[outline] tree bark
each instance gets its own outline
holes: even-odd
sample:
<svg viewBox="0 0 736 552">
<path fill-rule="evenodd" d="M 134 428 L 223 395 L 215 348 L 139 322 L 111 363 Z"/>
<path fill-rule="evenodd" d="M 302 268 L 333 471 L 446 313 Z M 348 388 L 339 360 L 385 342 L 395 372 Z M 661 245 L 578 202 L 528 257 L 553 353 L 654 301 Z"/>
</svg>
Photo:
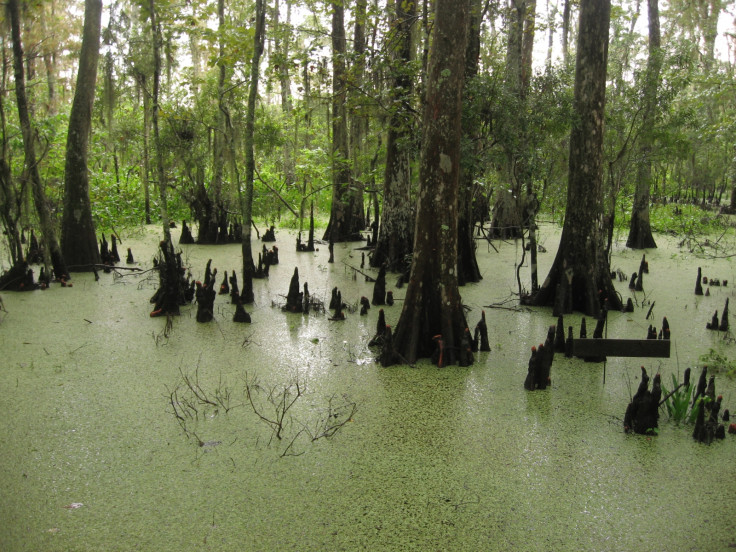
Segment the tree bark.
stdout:
<svg viewBox="0 0 736 552">
<path fill-rule="evenodd" d="M 150 99 L 146 85 L 146 76 L 142 73 L 137 76 L 143 92 L 143 130 L 142 134 L 143 150 L 142 155 L 141 178 L 144 195 L 144 208 L 145 224 L 151 224 L 150 189 L 150 177 L 151 173 L 150 166 L 150 110 Z"/>
<path fill-rule="evenodd" d="M 610 0 L 582 0 L 579 23 L 574 94 L 574 105 L 577 116 L 571 130 L 567 206 L 559 249 L 548 276 L 532 302 L 537 305 L 554 305 L 554 316 L 578 310 L 592 316 L 598 316 L 606 299 L 610 310 L 620 310 L 621 303 L 613 285 L 605 252 L 605 226 L 603 218 L 602 159 L 608 42 L 610 15 Z"/>
<path fill-rule="evenodd" d="M 227 218 L 226 211 L 222 196 L 226 158 L 225 152 L 228 140 L 225 134 L 228 132 L 226 120 L 230 118 L 226 98 L 228 77 L 227 73 L 228 69 L 224 60 L 225 52 L 224 36 L 225 28 L 225 0 L 217 0 L 219 59 L 218 64 L 216 129 L 212 143 L 213 162 L 212 167 L 212 178 L 208 191 L 204 186 L 199 189 L 199 199 L 196 203 L 195 215 L 199 224 L 197 242 L 204 244 L 211 244 L 222 243 L 223 238 L 227 241 L 223 231 L 227 226 Z"/>
<path fill-rule="evenodd" d="M 282 110 L 287 119 L 291 119 L 292 109 L 291 82 L 290 73 L 289 52 L 291 32 L 291 15 L 292 5 L 291 0 L 286 0 L 287 21 L 283 27 L 279 24 L 280 9 L 279 0 L 275 0 L 273 11 L 273 26 L 274 48 L 277 56 L 278 64 L 277 70 L 279 77 Z M 291 138 L 287 137 L 283 147 L 283 170 L 285 186 L 288 190 L 294 185 L 295 181 L 294 151 L 295 143 Z"/>
<path fill-rule="evenodd" d="M 468 144 L 469 154 L 473 159 L 466 159 L 461 169 L 461 184 L 459 192 L 458 219 L 458 282 L 460 286 L 468 282 L 479 282 L 482 278 L 476 257 L 475 240 L 473 234 L 475 223 L 473 203 L 476 186 L 474 185 L 476 173 L 475 160 L 475 151 L 478 140 L 478 120 L 463 116 L 463 123 L 462 134 Z M 477 76 L 479 63 L 480 49 L 480 36 L 482 12 L 481 0 L 471 0 L 470 5 L 469 23 L 465 67 L 465 88 Z"/>
<path fill-rule="evenodd" d="M 256 0 L 256 15 L 253 56 L 251 62 L 251 72 L 245 126 L 244 146 L 245 150 L 245 172 L 244 176 L 245 192 L 240 194 L 241 206 L 241 213 L 243 221 L 242 230 L 242 258 L 243 288 L 242 293 L 243 303 L 252 303 L 254 299 L 252 288 L 253 275 L 255 270 L 251 245 L 253 190 L 255 167 L 254 146 L 255 111 L 258 92 L 259 66 L 264 44 L 265 30 L 265 17 L 264 0 Z"/>
<path fill-rule="evenodd" d="M 439 365 L 455 363 L 459 359 L 460 345 L 467 326 L 457 283 L 457 249 L 458 195 L 460 171 L 460 149 L 462 102 L 469 10 L 469 1 L 436 0 L 434 35 L 431 47 L 423 122 L 424 132 L 420 160 L 420 183 L 414 239 L 414 253 L 410 277 L 401 316 L 394 335 L 394 349 L 410 363 L 421 357 L 431 356 L 434 350 L 433 337 L 441 334 L 445 352 Z"/>
<path fill-rule="evenodd" d="M 56 277 L 61 278 L 69 275 L 58 240 L 54 222 L 47 201 L 37 162 L 35 147 L 35 137 L 30 116 L 26 92 L 23 56 L 24 56 L 21 38 L 19 0 L 9 0 L 7 7 L 10 15 L 14 60 L 14 68 L 16 99 L 25 155 L 25 166 L 31 181 L 32 193 L 47 254 Z"/>
<path fill-rule="evenodd" d="M 11 262 L 15 265 L 22 261 L 24 257 L 19 227 L 22 204 L 11 173 L 8 143 L 7 122 L 5 110 L 5 95 L 0 93 L 0 216 L 8 242 Z M 0 62 L 2 68 L 0 86 L 4 91 L 7 87 L 7 65 L 6 52 L 4 39 L 0 47 L 3 56 Z"/>
<path fill-rule="evenodd" d="M 56 114 L 56 66 L 54 53 L 49 45 L 50 41 L 47 39 L 42 42 L 42 54 L 46 76 L 48 95 L 47 112 L 50 116 Z M 39 15 L 39 20 L 42 31 L 44 37 L 49 37 L 49 33 L 46 18 L 46 6 L 40 6 Z M 55 4 L 52 0 L 49 7 L 53 18 L 55 9 Z"/>
<path fill-rule="evenodd" d="M 527 0 L 510 0 L 507 10 L 508 26 L 504 86 L 509 96 L 515 99 L 516 103 L 514 113 L 506 117 L 506 131 L 510 138 L 506 140 L 505 180 L 497 188 L 493 211 L 492 236 L 504 238 L 520 238 L 523 232 L 522 195 L 523 170 L 526 165 L 523 161 L 517 168 L 522 152 L 520 145 L 523 140 L 524 129 L 519 127 L 524 125 L 522 98 L 524 37 L 524 29 L 527 7 Z"/>
<path fill-rule="evenodd" d="M 399 0 L 394 0 L 394 23 L 389 43 L 396 46 L 392 53 L 391 74 L 392 84 L 391 88 L 393 108 L 390 115 L 387 137 L 383 195 L 383 210 L 377 243 L 371 261 L 372 266 L 377 267 L 385 265 L 388 270 L 397 271 L 403 270 L 406 258 L 412 251 L 414 209 L 410 199 L 411 177 L 411 142 L 413 132 L 411 98 L 413 87 L 413 78 L 405 69 L 412 59 L 412 23 L 416 15 L 415 4 Z"/>
<path fill-rule="evenodd" d="M 364 205 L 363 196 L 365 188 L 365 164 L 363 160 L 365 137 L 367 133 L 367 123 L 369 119 L 366 112 L 365 102 L 362 97 L 365 79 L 366 49 L 365 29 L 367 0 L 357 0 L 353 9 L 355 22 L 354 27 L 352 65 L 350 69 L 350 79 L 351 85 L 349 94 L 350 118 L 350 139 L 349 143 L 351 164 L 351 184 L 352 216 L 358 218 L 363 221 Z M 365 224 L 355 223 L 359 230 L 363 229 Z"/>
<path fill-rule="evenodd" d="M 363 228 L 362 200 L 360 203 L 362 209 L 357 213 L 355 209 L 358 202 L 357 192 L 352 185 L 348 136 L 347 113 L 346 105 L 347 95 L 346 41 L 344 23 L 344 9 L 343 0 L 332 2 L 332 54 L 333 76 L 332 105 L 332 172 L 333 188 L 330 218 L 323 239 L 334 242 L 359 240 L 359 233 Z"/>
<path fill-rule="evenodd" d="M 571 14 L 571 4 L 572 0 L 563 0 L 563 10 L 562 33 L 562 45 L 563 61 L 566 66 L 569 59 L 569 37 Z"/>
<path fill-rule="evenodd" d="M 154 64 L 152 102 L 152 122 L 156 160 L 157 178 L 160 200 L 160 213 L 162 221 L 164 240 L 171 243 L 171 237 L 167 201 L 167 184 L 165 176 L 162 148 L 159 129 L 159 114 L 161 63 L 161 46 L 162 42 L 161 29 L 158 19 L 154 0 L 149 0 L 149 4 L 153 45 L 153 60 Z"/>
<path fill-rule="evenodd" d="M 85 11 L 82 43 L 74 98 L 70 114 L 67 137 L 64 188 L 64 208 L 62 220 L 61 242 L 63 255 L 70 268 L 75 271 L 92 271 L 93 265 L 101 263 L 91 209 L 87 160 L 95 93 L 101 28 L 102 0 L 85 0 Z"/>
<path fill-rule="evenodd" d="M 660 44 L 660 30 L 658 0 L 648 0 L 649 37 L 648 56 L 647 66 L 645 75 L 642 117 L 642 129 L 640 151 L 640 158 L 637 168 L 637 179 L 629 233 L 626 246 L 634 249 L 657 248 L 656 243 L 653 237 L 650 222 L 650 197 L 652 178 L 652 162 L 651 157 L 655 138 L 653 128 L 656 118 L 657 98 L 662 60 L 662 54 Z"/>
</svg>

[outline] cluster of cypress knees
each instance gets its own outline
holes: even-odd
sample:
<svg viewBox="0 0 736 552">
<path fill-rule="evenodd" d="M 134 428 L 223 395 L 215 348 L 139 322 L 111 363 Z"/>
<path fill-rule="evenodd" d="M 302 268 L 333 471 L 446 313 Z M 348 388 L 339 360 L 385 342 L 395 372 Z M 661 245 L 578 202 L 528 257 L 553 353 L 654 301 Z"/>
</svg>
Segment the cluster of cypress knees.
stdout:
<svg viewBox="0 0 736 552">
<path fill-rule="evenodd" d="M 214 230 L 211 236 L 212 241 L 210 243 L 224 244 L 231 243 L 238 243 L 242 238 L 242 227 L 238 222 L 228 224 L 226 224 Z M 196 243 L 190 228 L 185 219 L 182 222 L 182 230 L 180 235 L 179 244 L 192 244 Z M 275 241 L 275 237 L 273 240 L 262 240 L 265 241 Z M 172 227 L 176 226 L 172 222 Z M 270 230 L 273 232 L 273 226 Z"/>
<path fill-rule="evenodd" d="M 706 323 L 706 329 L 718 331 L 728 331 L 729 327 L 728 315 L 729 299 L 727 298 L 719 321 L 718 311 L 716 310 L 713 315 L 710 322 Z M 695 289 L 695 295 L 701 295 L 710 296 L 710 287 L 703 291 L 703 285 L 716 286 L 727 286 L 728 282 L 727 280 L 712 279 L 702 276 L 702 268 L 698 266 L 698 271 Z"/>
<path fill-rule="evenodd" d="M 52 275 L 47 272 L 44 264 L 44 253 L 32 230 L 29 246 L 24 260 L 14 265 L 11 269 L 0 276 L 0 290 L 24 291 L 41 290 L 47 289 L 52 284 Z M 103 232 L 99 245 L 100 258 L 104 272 L 109 273 L 121 259 L 117 246 L 118 240 L 116 234 L 111 234 L 111 242 L 109 244 Z M 62 287 L 74 287 L 67 274 L 56 279 Z M 131 265 L 136 264 L 131 249 L 127 248 L 126 264 Z M 42 264 L 37 281 L 35 278 L 33 270 L 30 266 L 32 264 Z M 95 275 L 97 281 L 99 277 L 97 270 L 99 265 L 92 265 L 91 268 Z"/>
<path fill-rule="evenodd" d="M 654 375 L 651 390 L 649 386 L 650 378 L 647 374 L 646 369 L 641 366 L 642 375 L 639 387 L 626 409 L 624 420 L 624 431 L 648 435 L 655 434 L 658 427 L 659 409 L 679 388 L 688 386 L 690 381 L 690 368 L 685 371 L 684 382 L 662 399 L 661 374 Z M 551 383 L 550 372 L 555 352 L 564 353 L 566 357 L 572 357 L 572 326 L 569 326 L 567 339 L 565 339 L 563 317 L 559 315 L 557 326 L 550 326 L 544 343 L 532 348 L 524 388 L 530 391 L 546 389 Z M 693 434 L 693 438 L 704 443 L 709 443 L 716 439 L 725 437 L 725 426 L 719 422 L 722 396 L 715 396 L 715 376 L 711 375 L 708 381 L 706 365 L 702 371 L 692 402 L 693 408 L 698 408 Z M 664 316 L 659 335 L 653 326 L 649 327 L 647 338 L 652 339 L 670 339 L 669 323 Z M 602 338 L 603 317 L 598 320 L 593 338 Z M 581 320 L 580 335 L 582 339 L 587 337 L 585 318 Z M 721 418 L 723 422 L 728 422 L 730 417 L 728 409 L 725 409 Z M 727 432 L 736 434 L 736 424 L 731 424 Z M 585 360 L 605 360 L 599 358 Z"/>
<path fill-rule="evenodd" d="M 202 282 L 193 280 L 183 265 L 180 251 L 175 253 L 171 243 L 163 240 L 160 244 L 160 253 L 158 258 L 154 259 L 154 266 L 159 270 L 159 287 L 149 301 L 155 305 L 150 317 L 178 315 L 180 306 L 190 304 L 196 297 L 197 305 L 196 321 L 205 323 L 214 319 L 214 303 L 217 295 L 230 295 L 231 301 L 236 307 L 233 317 L 234 322 L 248 323 L 252 320 L 244 307 L 246 290 L 240 293 L 236 273 L 233 269 L 230 276 L 226 270 L 217 292 L 217 269 L 211 269 L 212 259 L 208 260 Z M 254 278 L 264 278 L 268 276 L 269 267 L 279 262 L 278 249 L 275 245 L 269 251 L 264 244 Z"/>
<path fill-rule="evenodd" d="M 474 360 L 474 353 L 479 351 L 486 352 L 491 351 L 488 336 L 488 330 L 484 311 L 482 311 L 481 318 L 475 327 L 473 337 L 468 327 L 466 327 L 461 337 L 459 347 L 449 351 L 441 334 L 433 336 L 434 348 L 431 358 L 432 363 L 441 368 L 456 362 L 462 367 L 470 366 Z M 374 337 L 369 341 L 368 346 L 379 348 L 378 360 L 384 368 L 399 363 L 410 364 L 393 346 L 393 338 L 391 326 L 386 324 L 384 310 L 380 308 Z"/>
<path fill-rule="evenodd" d="M 471 339 L 469 328 L 465 329 L 458 351 L 448 351 L 441 335 L 434 336 L 435 350 L 431 360 L 439 367 L 447 366 L 456 357 L 461 366 L 469 366 L 473 361 L 473 353 L 479 351 L 490 351 L 485 313 L 483 311 L 481 319 L 476 326 L 474 335 Z M 384 367 L 407 362 L 394 348 L 391 327 L 386 324 L 384 309 L 380 308 L 378 315 L 376 333 L 370 341 L 368 346 L 381 348 L 377 359 Z M 286 302 L 282 309 L 287 312 L 298 313 L 307 313 L 312 309 L 324 307 L 319 301 L 310 296 L 308 284 L 304 282 L 303 291 L 300 286 L 298 268 L 295 268 L 290 284 Z M 372 305 L 377 306 L 390 306 L 394 304 L 393 291 L 386 291 L 386 270 L 382 266 L 374 284 L 372 299 L 362 296 L 359 302 L 361 315 L 367 315 Z M 350 308 L 343 300 L 340 290 L 336 286 L 332 291 L 328 309 L 334 311 L 328 320 L 341 321 L 346 319 L 345 311 Z"/>
<path fill-rule="evenodd" d="M 570 359 L 573 355 L 573 326 L 568 326 L 567 338 L 565 337 L 564 322 L 563 316 L 559 314 L 556 326 L 550 324 L 545 342 L 531 348 L 531 354 L 528 365 L 528 372 L 524 384 L 525 389 L 532 391 L 546 389 L 551 383 L 550 373 L 555 352 L 562 353 Z M 607 316 L 607 312 L 605 308 L 597 321 L 593 334 L 593 338 L 602 338 Z M 581 339 L 587 339 L 587 328 L 586 319 L 582 317 L 579 333 Z M 605 357 L 585 357 L 585 361 L 598 362 L 604 361 Z M 665 317 L 663 324 L 668 326 Z M 666 335 L 669 336 L 669 328 Z"/>
<path fill-rule="evenodd" d="M 685 369 L 684 380 L 663 399 L 660 373 L 654 376 L 651 389 L 649 389 L 650 378 L 642 365 L 640 384 L 626 410 L 624 420 L 624 431 L 647 435 L 657 434 L 659 415 L 659 408 L 682 387 L 687 388 L 690 384 L 690 368 Z M 703 366 L 691 405 L 691 409 L 697 409 L 693 434 L 693 438 L 699 442 L 709 444 L 715 439 L 724 439 L 726 431 L 724 424 L 720 423 L 719 417 L 723 396 L 715 394 L 715 375 L 707 376 L 707 366 Z M 729 422 L 730 418 L 729 410 L 725 409 L 721 417 L 722 422 Z M 736 424 L 730 424 L 728 433 L 736 433 Z"/>
</svg>

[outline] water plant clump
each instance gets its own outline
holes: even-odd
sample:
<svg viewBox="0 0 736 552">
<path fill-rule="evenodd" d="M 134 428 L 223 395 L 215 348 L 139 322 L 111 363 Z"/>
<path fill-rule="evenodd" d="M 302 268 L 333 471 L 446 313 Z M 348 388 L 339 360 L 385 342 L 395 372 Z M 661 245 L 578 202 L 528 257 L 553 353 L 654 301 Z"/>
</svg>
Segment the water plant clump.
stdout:
<svg viewBox="0 0 736 552">
<path fill-rule="evenodd" d="M 678 383 L 676 375 L 672 373 L 672 389 L 670 392 L 663 384 L 662 388 L 665 396 L 662 401 L 667 411 L 669 419 L 677 424 L 686 423 L 693 423 L 697 414 L 696 406 L 692 410 L 694 388 L 690 381 L 691 368 L 686 368 L 684 376 L 684 382 Z"/>
</svg>

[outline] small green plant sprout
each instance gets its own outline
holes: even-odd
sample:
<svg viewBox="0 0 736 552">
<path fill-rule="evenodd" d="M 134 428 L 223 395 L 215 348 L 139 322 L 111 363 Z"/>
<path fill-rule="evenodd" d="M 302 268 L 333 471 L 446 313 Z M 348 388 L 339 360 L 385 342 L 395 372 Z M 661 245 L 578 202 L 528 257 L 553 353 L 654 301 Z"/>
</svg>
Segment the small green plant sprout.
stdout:
<svg viewBox="0 0 736 552">
<path fill-rule="evenodd" d="M 676 376 L 672 374 L 672 381 L 673 387 L 672 391 L 668 391 L 663 385 L 662 388 L 665 395 L 659 404 L 665 406 L 670 420 L 674 421 L 678 425 L 682 423 L 687 424 L 694 424 L 698 417 L 700 410 L 708 405 L 712 400 L 710 396 L 697 392 L 696 386 L 690 383 L 690 367 L 685 371 L 683 383 L 678 384 Z"/>
<path fill-rule="evenodd" d="M 670 392 L 663 384 L 662 389 L 665 395 L 660 403 L 665 405 L 669 418 L 677 424 L 684 423 L 690 423 L 694 418 L 692 415 L 688 416 L 688 411 L 691 405 L 694 388 L 690 381 L 690 367 L 685 372 L 683 383 L 678 384 L 677 377 L 672 373 L 672 389 Z M 695 404 L 699 406 L 700 400 Z"/>
</svg>

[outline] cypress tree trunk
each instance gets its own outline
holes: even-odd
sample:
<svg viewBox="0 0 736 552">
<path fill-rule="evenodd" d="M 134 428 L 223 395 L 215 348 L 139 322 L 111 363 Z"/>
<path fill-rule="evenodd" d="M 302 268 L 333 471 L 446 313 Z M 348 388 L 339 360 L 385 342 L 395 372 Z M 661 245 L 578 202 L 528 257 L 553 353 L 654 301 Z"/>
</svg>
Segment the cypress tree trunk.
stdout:
<svg viewBox="0 0 736 552">
<path fill-rule="evenodd" d="M 0 93 L 0 217 L 7 237 L 11 262 L 15 265 L 24 259 L 22 244 L 19 228 L 19 222 L 21 214 L 21 201 L 17 192 L 9 164 L 8 138 L 4 96 Z M 7 64 L 3 59 L 0 85 L 4 91 L 7 86 Z M 5 54 L 4 44 L 2 50 Z"/>
<path fill-rule="evenodd" d="M 469 1 L 436 0 L 434 38 L 431 46 L 426 103 L 423 115 L 424 136 L 421 150 L 420 173 L 420 187 L 414 236 L 414 253 L 410 277 L 401 316 L 394 335 L 394 349 L 410 363 L 418 358 L 431 356 L 435 348 L 433 337 L 441 333 L 445 351 L 441 365 L 456 363 L 462 338 L 467 326 L 459 292 L 456 269 L 457 265 L 457 250 L 458 196 L 460 172 L 460 149 L 462 102 L 467 33 L 469 17 Z"/>
<path fill-rule="evenodd" d="M 251 65 L 250 84 L 245 125 L 245 176 L 245 194 L 240 193 L 241 207 L 241 213 L 243 221 L 242 230 L 242 256 L 243 288 L 242 293 L 243 303 L 253 303 L 252 279 L 255 270 L 251 245 L 252 221 L 253 188 L 255 168 L 254 151 L 254 129 L 256 101 L 258 93 L 259 65 L 263 49 L 265 30 L 265 13 L 263 0 L 256 0 L 256 18 L 254 40 L 254 50 Z"/>
<path fill-rule="evenodd" d="M 290 73 L 289 52 L 291 32 L 291 13 L 292 9 L 291 0 L 286 0 L 287 19 L 284 27 L 279 26 L 279 17 L 280 13 L 279 0 L 275 0 L 273 10 L 273 22 L 272 22 L 275 53 L 278 57 L 278 71 L 280 87 L 282 112 L 286 115 L 287 120 L 291 118 L 292 110 L 291 85 Z M 295 147 L 295 141 L 287 137 L 284 143 L 283 150 L 283 170 L 286 189 L 290 189 L 295 183 L 295 163 L 293 151 Z"/>
<path fill-rule="evenodd" d="M 555 315 L 578 310 L 594 317 L 600 313 L 602 301 L 607 299 L 609 308 L 620 309 L 622 305 L 613 285 L 605 252 L 605 240 L 603 219 L 602 160 L 607 59 L 610 12 L 610 0 L 581 0 L 574 95 L 574 103 L 577 116 L 571 131 L 567 207 L 559 249 L 548 276 L 533 301 L 537 305 L 553 305 Z"/>
<path fill-rule="evenodd" d="M 64 208 L 62 222 L 61 244 L 64 257 L 70 268 L 75 271 L 92 271 L 94 264 L 100 263 L 100 258 L 90 204 L 87 160 L 96 82 L 101 26 L 102 0 L 86 0 L 82 43 L 74 98 L 69 121 L 66 150 L 64 189 Z"/>
<path fill-rule="evenodd" d="M 330 219 L 323 239 L 335 242 L 360 239 L 359 233 L 363 228 L 362 198 L 359 203 L 358 190 L 352 185 L 348 137 L 347 112 L 346 106 L 347 94 L 346 41 L 344 23 L 344 1 L 340 0 L 332 3 L 332 53 L 333 75 L 332 108 L 332 169 L 333 189 Z M 360 211 L 355 210 L 360 202 Z"/>
<path fill-rule="evenodd" d="M 637 180 L 629 234 L 627 241 L 627 247 L 637 249 L 656 248 L 656 243 L 652 235 L 649 210 L 652 173 L 652 164 L 651 157 L 654 139 L 653 127 L 656 117 L 657 96 L 662 60 L 662 54 L 660 46 L 660 33 L 658 0 L 648 0 L 649 32 L 648 58 L 645 78 L 644 89 L 641 144 L 640 149 L 640 159 L 637 169 Z"/>
<path fill-rule="evenodd" d="M 363 197 L 365 186 L 363 179 L 365 175 L 365 165 L 363 161 L 365 137 L 367 133 L 367 123 L 369 119 L 362 99 L 365 77 L 365 64 L 366 46 L 365 31 L 367 0 L 357 0 L 353 9 L 355 23 L 354 28 L 352 65 L 350 69 L 350 78 L 351 86 L 349 95 L 350 115 L 350 138 L 349 142 L 351 163 L 351 217 L 356 219 L 354 226 L 359 232 L 365 226 Z"/>
<path fill-rule="evenodd" d="M 152 117 L 158 186 L 160 199 L 160 211 L 165 241 L 171 243 L 171 237 L 167 203 L 167 187 L 163 162 L 162 146 L 160 142 L 159 123 L 159 107 L 161 64 L 161 55 L 160 51 L 162 42 L 161 31 L 155 6 L 155 0 L 149 0 L 149 5 L 152 31 L 154 72 L 153 71 Z"/>
<path fill-rule="evenodd" d="M 463 285 L 467 282 L 477 282 L 482 279 L 476 257 L 476 250 L 473 232 L 475 223 L 473 206 L 474 184 L 476 173 L 474 159 L 470 159 L 463 164 L 459 196 L 458 217 L 458 279 L 459 285 Z M 481 6 L 480 0 L 471 0 L 470 18 L 468 34 L 465 68 L 465 86 L 477 76 L 480 51 Z M 463 135 L 470 143 L 469 148 L 474 150 L 478 131 L 478 121 L 463 117 Z M 469 152 L 475 159 L 475 151 Z"/>
<path fill-rule="evenodd" d="M 150 101 L 146 86 L 146 75 L 142 73 L 138 72 L 135 77 L 142 92 L 143 104 L 142 152 L 142 156 L 140 170 L 140 179 L 143 187 L 144 197 L 144 210 L 145 224 L 151 224 L 150 193 L 150 142 Z"/>
<path fill-rule="evenodd" d="M 48 40 L 42 41 L 42 54 L 46 76 L 48 94 L 47 113 L 51 115 L 55 114 L 57 101 L 56 94 L 56 71 L 55 54 L 48 44 Z M 46 7 L 42 6 L 39 12 L 39 21 L 42 31 L 42 36 L 46 37 L 49 36 Z M 52 0 L 49 7 L 53 18 L 55 15 L 55 4 Z"/>
<path fill-rule="evenodd" d="M 14 60 L 14 68 L 16 99 L 25 155 L 25 164 L 31 183 L 32 193 L 45 246 L 45 251 L 53 269 L 54 274 L 58 279 L 69 275 L 58 240 L 54 222 L 48 204 L 38 168 L 35 149 L 35 138 L 31 122 L 25 86 L 25 78 L 23 60 L 23 51 L 20 30 L 20 21 L 19 0 L 9 0 L 7 6 L 11 21 L 11 29 Z"/>
<path fill-rule="evenodd" d="M 563 0 L 563 11 L 562 34 L 562 41 L 563 61 L 566 66 L 569 59 L 569 37 L 571 13 L 571 4 L 572 0 Z"/>
<path fill-rule="evenodd" d="M 411 253 L 414 211 L 410 198 L 411 176 L 410 168 L 411 160 L 411 137 L 413 132 L 411 98 L 413 87 L 413 80 L 406 70 L 406 65 L 412 60 L 412 38 L 411 27 L 416 14 L 415 4 L 399 0 L 394 0 L 394 23 L 389 43 L 394 46 L 391 69 L 392 77 L 392 106 L 387 137 L 383 195 L 383 210 L 378 238 L 374 253 L 371 259 L 371 265 L 377 267 L 385 265 L 388 270 L 402 270 L 406 256 Z"/>
</svg>

